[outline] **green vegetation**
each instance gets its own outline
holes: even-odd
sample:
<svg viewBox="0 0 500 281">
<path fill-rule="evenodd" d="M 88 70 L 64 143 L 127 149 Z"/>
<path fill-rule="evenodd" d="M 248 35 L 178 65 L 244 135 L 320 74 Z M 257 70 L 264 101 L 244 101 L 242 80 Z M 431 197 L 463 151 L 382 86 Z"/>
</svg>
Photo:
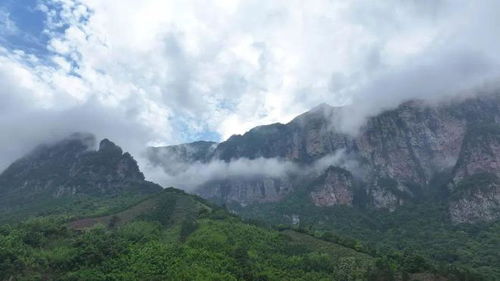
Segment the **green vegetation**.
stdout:
<svg viewBox="0 0 500 281">
<path fill-rule="evenodd" d="M 460 181 L 456 186 L 452 194 L 451 199 L 456 200 L 460 198 L 466 198 L 478 193 L 479 192 L 487 192 L 494 188 L 499 183 L 499 179 L 495 174 L 483 172 L 484 173 L 478 173 L 467 177 Z"/>
<path fill-rule="evenodd" d="M 0 225 L 0 280 L 354 280 L 446 280 L 437 278 L 443 274 L 434 275 L 438 270 L 421 257 L 407 251 L 401 256 L 383 256 L 354 239 L 346 239 L 328 232 L 314 232 L 301 228 L 266 228 L 241 219 L 199 198 L 174 189 L 167 189 L 130 207 L 106 216 L 76 219 L 66 216 L 55 215 L 30 219 L 15 225 Z M 448 270 L 448 276 L 464 276 Z M 454 279 L 449 280 L 481 280 L 477 279 Z"/>
<path fill-rule="evenodd" d="M 373 255 L 385 256 L 404 263 L 403 258 L 407 253 L 423 258 L 434 268 L 442 272 L 450 270 L 460 271 L 462 275 L 470 275 L 475 276 L 472 280 L 500 280 L 500 271 L 498 265 L 500 261 L 500 223 L 454 224 L 450 221 L 446 204 L 437 202 L 413 204 L 407 204 L 392 212 L 362 209 L 342 206 L 330 207 L 317 207 L 303 199 L 291 197 L 287 200 L 281 202 L 269 204 L 260 204 L 242 209 L 238 209 L 238 213 L 244 217 L 265 221 L 272 225 L 287 225 L 291 223 L 293 214 L 300 219 L 300 223 L 294 227 L 311 231 L 333 231 L 332 237 L 337 237 L 333 241 L 354 248 L 356 241 L 362 241 L 367 252 Z"/>
<path fill-rule="evenodd" d="M 115 213 L 148 198 L 153 195 L 145 195 L 134 193 L 125 193 L 120 196 L 105 196 L 99 197 L 83 195 L 75 196 L 67 196 L 59 198 L 54 198 L 50 197 L 46 198 L 41 197 L 35 202 L 28 204 L 24 204 L 18 207 L 5 210 L 1 210 L 0 223 L 10 223 L 35 217 L 43 216 L 62 215 L 70 217 L 97 217 Z"/>
</svg>

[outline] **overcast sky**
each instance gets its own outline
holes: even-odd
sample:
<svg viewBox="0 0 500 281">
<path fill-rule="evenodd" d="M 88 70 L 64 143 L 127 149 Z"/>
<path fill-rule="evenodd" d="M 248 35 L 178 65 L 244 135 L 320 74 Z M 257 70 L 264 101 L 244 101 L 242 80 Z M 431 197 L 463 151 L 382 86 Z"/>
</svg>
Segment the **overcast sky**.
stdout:
<svg viewBox="0 0 500 281">
<path fill-rule="evenodd" d="M 161 0 L 1 0 L 0 5 L 0 163 L 0 169 L 42 140 L 60 137 L 75 131 L 94 132 L 100 137 L 108 137 L 135 153 L 148 144 L 173 144 L 201 139 L 220 141 L 236 133 L 242 133 L 257 125 L 275 122 L 284 122 L 322 102 L 334 105 L 356 104 L 358 109 L 347 127 L 355 126 L 366 116 L 395 105 L 405 99 L 450 96 L 495 80 L 499 73 L 500 51 L 500 0 L 407 0 L 367 1 L 223 0 L 219 1 Z"/>
</svg>

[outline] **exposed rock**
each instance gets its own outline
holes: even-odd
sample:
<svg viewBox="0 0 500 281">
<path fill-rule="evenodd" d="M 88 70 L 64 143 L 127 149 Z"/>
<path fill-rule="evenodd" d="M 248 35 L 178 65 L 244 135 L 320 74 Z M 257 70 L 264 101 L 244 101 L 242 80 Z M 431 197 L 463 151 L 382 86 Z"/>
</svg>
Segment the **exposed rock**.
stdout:
<svg viewBox="0 0 500 281">
<path fill-rule="evenodd" d="M 257 127 L 242 135 L 233 135 L 226 141 L 218 145 L 213 154 L 213 159 L 218 159 L 226 161 L 241 158 L 255 159 L 260 157 L 269 158 L 277 157 L 284 158 L 292 153 L 292 148 L 293 138 L 292 131 L 288 126 L 277 123 L 275 124 Z"/>
<path fill-rule="evenodd" d="M 465 129 L 465 120 L 458 119 L 445 113 L 447 109 L 439 108 L 430 108 L 420 103 L 413 102 L 404 104 L 394 110 L 385 112 L 369 120 L 358 139 L 359 152 L 370 164 L 376 172 L 378 177 L 383 176 L 395 179 L 401 183 L 414 183 L 422 185 L 427 184 L 435 172 L 439 171 L 451 166 L 458 157 Z"/>
<path fill-rule="evenodd" d="M 347 153 L 355 149 L 356 145 L 354 141 L 350 136 L 338 132 L 333 129 L 334 120 L 338 117 L 336 113 L 339 109 L 323 104 L 299 116 L 287 124 L 276 123 L 269 125 L 257 127 L 242 135 L 235 135 L 231 137 L 226 141 L 219 144 L 214 153 L 213 158 L 228 161 L 232 159 L 244 158 L 253 159 L 261 157 L 268 158 L 280 158 L 305 163 L 309 163 L 331 153 L 339 149 L 344 149 Z"/>
<path fill-rule="evenodd" d="M 317 206 L 349 205 L 351 206 L 353 202 L 353 182 L 354 180 L 352 176 L 348 171 L 339 168 L 331 167 L 326 170 L 324 175 L 319 180 L 318 184 L 311 193 L 312 202 Z"/>
<path fill-rule="evenodd" d="M 472 124 L 463 143 L 461 153 L 454 170 L 454 182 L 457 182 L 468 176 L 480 173 L 491 173 L 500 176 L 500 125 L 496 123 L 490 124 Z"/>
<path fill-rule="evenodd" d="M 370 189 L 370 193 L 369 193 L 373 202 L 375 208 L 380 209 L 386 209 L 390 211 L 393 211 L 403 203 L 403 200 L 388 190 L 379 187 L 375 187 Z"/>
<path fill-rule="evenodd" d="M 239 178 L 233 178 L 222 180 L 216 180 L 205 183 L 199 190 L 199 194 L 203 197 L 222 203 L 238 203 L 244 206 L 251 203 L 260 202 L 275 202 L 281 200 L 286 195 L 292 191 L 290 182 L 284 179 L 280 179 L 268 177 L 259 177 L 255 178 L 247 178 L 243 179 Z"/>
<path fill-rule="evenodd" d="M 303 114 L 297 117 L 287 124 L 293 131 L 294 141 L 292 151 L 296 152 L 294 157 L 288 157 L 289 159 L 304 162 L 311 162 L 342 148 L 347 153 L 356 150 L 356 144 L 351 136 L 339 132 L 334 128 L 339 121 L 341 108 L 337 107 L 332 107 L 326 104 L 322 104 Z"/>
<path fill-rule="evenodd" d="M 492 221 L 497 219 L 500 215 L 500 185 L 497 177 L 488 183 L 483 180 L 489 176 L 482 175 L 480 179 L 474 179 L 468 187 L 462 187 L 466 190 L 461 190 L 459 195 L 456 196 L 450 203 L 449 208 L 452 221 L 459 223 L 469 223 L 481 221 Z"/>
<path fill-rule="evenodd" d="M 156 147 L 150 147 L 147 151 L 147 155 L 149 160 L 152 165 L 161 167 L 169 174 L 176 174 L 185 170 L 190 165 L 195 162 L 200 162 L 205 163 L 211 158 L 217 145 L 218 144 L 214 142 L 199 141 L 191 143 L 170 146 Z"/>
<path fill-rule="evenodd" d="M 356 160 L 356 165 L 333 164 L 348 170 L 360 184 L 366 197 L 365 206 L 393 210 L 407 202 L 429 199 L 437 187 L 433 185 L 436 178 L 446 173 L 446 182 L 450 187 L 449 193 L 454 194 L 455 187 L 463 180 L 478 173 L 490 173 L 500 177 L 500 147 L 496 133 L 477 133 L 486 125 L 490 131 L 499 131 L 500 115 L 500 95 L 495 93 L 466 98 L 443 104 L 430 105 L 420 101 L 409 101 L 369 119 L 356 136 L 345 134 L 336 129 L 345 108 L 337 108 L 323 104 L 299 116 L 287 124 L 279 123 L 257 127 L 242 135 L 236 135 L 217 145 L 212 153 L 203 153 L 195 158 L 196 161 L 231 160 L 242 158 L 275 158 L 301 165 L 311 165 L 323 157 L 342 151 Z M 204 197 L 247 204 L 280 200 L 290 193 L 303 191 L 307 186 L 309 174 L 300 173 L 287 185 L 286 192 L 272 192 L 273 187 L 266 185 L 265 192 L 258 192 L 264 183 L 249 182 L 246 178 L 231 178 L 216 184 L 203 184 L 196 191 Z M 312 200 L 317 206 L 330 206 L 338 204 L 353 205 L 357 195 L 349 188 L 351 181 L 330 175 L 325 181 L 314 185 L 315 189 L 306 200 Z M 477 204 L 477 213 L 486 214 L 490 204 L 483 200 L 454 197 L 453 202 L 468 202 L 469 209 Z M 496 195 L 483 193 L 481 197 L 495 202 Z M 169 161 L 165 161 L 166 170 L 170 169 Z M 454 206 L 451 211 L 457 213 Z"/>
<path fill-rule="evenodd" d="M 492 221 L 500 216 L 500 183 L 499 179 L 500 173 L 500 126 L 497 124 L 485 124 L 481 123 L 472 125 L 467 134 L 463 144 L 459 159 L 454 169 L 454 176 L 451 185 L 452 199 L 449 207 L 452 220 L 459 223 L 482 221 Z"/>
</svg>

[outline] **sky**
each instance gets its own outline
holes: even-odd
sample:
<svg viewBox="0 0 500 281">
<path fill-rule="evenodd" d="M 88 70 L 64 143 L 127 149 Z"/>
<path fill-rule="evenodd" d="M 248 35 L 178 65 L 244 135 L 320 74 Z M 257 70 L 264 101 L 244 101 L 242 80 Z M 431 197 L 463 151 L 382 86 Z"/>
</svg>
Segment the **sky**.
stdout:
<svg viewBox="0 0 500 281">
<path fill-rule="evenodd" d="M 0 170 L 41 142 L 62 137 L 78 131 L 95 133 L 99 138 L 108 137 L 140 159 L 144 146 L 174 144 L 199 140 L 221 141 L 234 134 L 240 134 L 258 125 L 287 121 L 324 101 L 335 106 L 352 105 L 353 109 L 340 128 L 353 134 L 366 118 L 408 99 L 443 99 L 496 83 L 500 74 L 500 32 L 500 2 L 495 0 L 391 0 L 383 1 L 361 0 L 244 0 L 222 0 L 206 1 L 184 0 L 0 0 L 0 131 Z"/>
</svg>

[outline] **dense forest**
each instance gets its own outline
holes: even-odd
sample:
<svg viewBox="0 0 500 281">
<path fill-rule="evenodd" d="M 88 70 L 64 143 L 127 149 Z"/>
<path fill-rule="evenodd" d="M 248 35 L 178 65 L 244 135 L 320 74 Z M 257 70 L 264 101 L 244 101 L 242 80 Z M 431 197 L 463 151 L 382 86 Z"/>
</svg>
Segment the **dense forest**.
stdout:
<svg viewBox="0 0 500 281">
<path fill-rule="evenodd" d="M 500 262 L 499 248 L 500 242 L 500 222 L 487 222 L 471 224 L 457 224 L 450 221 L 446 205 L 433 202 L 429 204 L 408 204 L 393 212 L 378 210 L 366 210 L 340 206 L 318 208 L 305 200 L 296 200 L 292 198 L 276 204 L 259 204 L 239 209 L 239 213 L 244 217 L 258 219 L 268 225 L 289 225 L 292 214 L 300 219 L 294 227 L 311 231 L 325 231 L 334 233 L 339 236 L 348 237 L 352 246 L 356 240 L 362 241 L 374 251 L 388 255 L 393 255 L 394 251 L 401 253 L 409 252 L 425 258 L 434 265 L 440 267 L 451 265 L 466 269 L 470 272 L 476 272 L 490 280 L 500 280 L 500 270 L 497 266 Z"/>
<path fill-rule="evenodd" d="M 0 228 L 0 280 L 372 280 L 482 280 L 480 276 L 464 268 L 452 266 L 440 266 L 410 251 L 379 252 L 356 240 L 339 236 L 331 232 L 310 230 L 298 227 L 269 227 L 255 221 L 245 221 L 221 208 L 178 190 L 171 188 L 154 195 L 146 197 L 129 206 L 124 205 L 121 211 L 109 210 L 98 216 L 81 216 L 70 209 L 60 210 L 55 214 L 28 219 L 22 222 L 3 224 Z"/>
</svg>

